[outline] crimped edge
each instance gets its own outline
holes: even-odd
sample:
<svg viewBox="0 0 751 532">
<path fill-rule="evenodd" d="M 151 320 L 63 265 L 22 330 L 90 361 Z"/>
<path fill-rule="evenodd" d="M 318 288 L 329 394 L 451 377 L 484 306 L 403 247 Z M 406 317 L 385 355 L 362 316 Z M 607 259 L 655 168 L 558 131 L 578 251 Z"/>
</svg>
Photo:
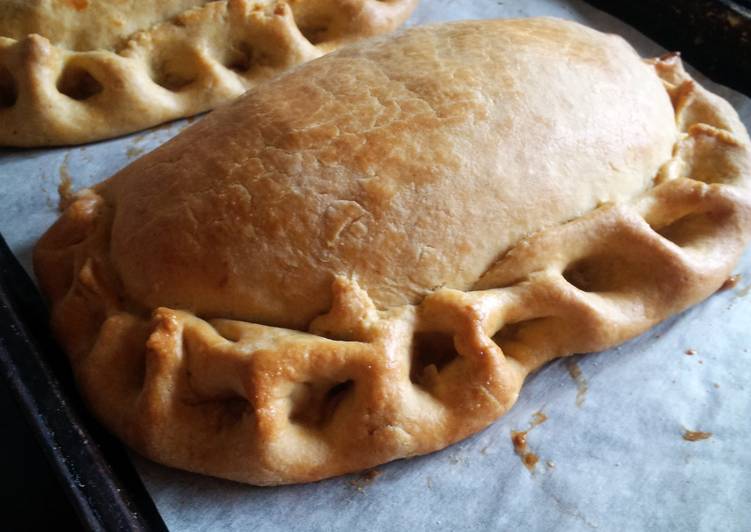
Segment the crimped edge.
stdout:
<svg viewBox="0 0 751 532">
<path fill-rule="evenodd" d="M 331 4 L 332 17 L 347 17 L 339 23 L 337 32 L 314 44 L 303 33 L 288 2 L 276 1 L 261 4 L 248 0 L 221 0 L 188 10 L 169 21 L 134 34 L 120 50 L 73 51 L 52 45 L 44 36 L 32 34 L 21 40 L 0 37 L 0 123 L 0 145 L 23 147 L 76 144 L 110 138 L 209 110 L 240 95 L 247 90 L 289 68 L 316 58 L 353 40 L 393 30 L 409 16 L 419 0 L 336 0 Z"/>
</svg>

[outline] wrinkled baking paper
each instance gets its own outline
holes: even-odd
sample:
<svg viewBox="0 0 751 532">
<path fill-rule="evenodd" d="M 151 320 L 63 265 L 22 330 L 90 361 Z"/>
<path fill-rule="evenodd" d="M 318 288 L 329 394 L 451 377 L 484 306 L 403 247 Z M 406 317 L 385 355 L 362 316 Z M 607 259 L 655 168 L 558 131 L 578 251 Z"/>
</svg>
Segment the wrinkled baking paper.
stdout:
<svg viewBox="0 0 751 532">
<path fill-rule="evenodd" d="M 513 410 L 490 428 L 439 453 L 383 465 L 367 476 L 355 475 L 308 485 L 274 488 L 257 488 L 177 471 L 134 457 L 135 462 L 168 527 L 175 530 L 480 530 L 484 529 L 573 530 L 751 530 L 751 311 L 751 252 L 738 267 L 738 284 L 615 350 L 552 363 L 528 379 Z M 58 184 L 70 180 L 74 190 L 99 181 L 180 131 L 189 121 L 179 121 L 153 130 L 110 141 L 75 148 L 0 152 L 0 230 L 28 269 L 33 243 L 57 216 Z M 578 20 L 598 29 L 623 35 L 645 56 L 661 55 L 665 51 L 631 28 L 581 2 L 552 1 L 424 0 L 408 24 L 413 25 L 458 19 L 549 15 Z M 529 429 L 539 411 L 548 418 L 526 434 L 527 451 L 540 459 L 530 472 L 513 449 L 511 432 Z M 751 99 L 714 84 L 692 71 L 698 80 L 733 103 L 751 128 Z"/>
</svg>

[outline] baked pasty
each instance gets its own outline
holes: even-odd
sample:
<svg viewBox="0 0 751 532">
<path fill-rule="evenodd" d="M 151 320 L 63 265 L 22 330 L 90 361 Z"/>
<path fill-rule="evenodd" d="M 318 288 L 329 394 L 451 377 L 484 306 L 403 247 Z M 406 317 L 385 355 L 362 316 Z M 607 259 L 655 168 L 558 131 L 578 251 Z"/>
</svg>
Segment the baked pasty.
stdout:
<svg viewBox="0 0 751 532">
<path fill-rule="evenodd" d="M 285 74 L 220 109 L 101 184 L 81 192 L 35 248 L 35 267 L 41 286 L 52 301 L 53 330 L 69 354 L 82 392 L 98 417 L 134 449 L 164 464 L 254 484 L 276 484 L 312 481 L 443 448 L 487 426 L 512 406 L 527 375 L 555 357 L 610 348 L 712 294 L 728 276 L 751 233 L 751 153 L 748 135 L 730 105 L 693 82 L 675 56 L 643 62 L 622 39 L 554 18 L 456 23 L 419 27 L 343 49 Z"/>
<path fill-rule="evenodd" d="M 0 146 L 38 146 L 82 143 L 120 135 L 213 108 L 286 69 L 319 56 L 348 42 L 392 30 L 407 18 L 418 0 L 228 0 L 209 2 L 205 0 L 167 0 L 135 2 L 119 0 L 0 0 L 0 124 Z"/>
</svg>

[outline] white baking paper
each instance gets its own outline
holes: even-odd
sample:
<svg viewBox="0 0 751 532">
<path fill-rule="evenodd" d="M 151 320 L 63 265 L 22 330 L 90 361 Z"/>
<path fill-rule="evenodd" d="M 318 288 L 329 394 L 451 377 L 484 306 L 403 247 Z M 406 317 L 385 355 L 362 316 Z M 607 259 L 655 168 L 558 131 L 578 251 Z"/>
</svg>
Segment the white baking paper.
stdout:
<svg viewBox="0 0 751 532">
<path fill-rule="evenodd" d="M 134 456 L 135 462 L 167 525 L 173 530 L 517 530 L 586 530 L 751 531 L 751 296 L 751 252 L 736 269 L 741 276 L 738 284 L 615 350 L 574 358 L 582 373 L 577 384 L 562 360 L 551 364 L 529 378 L 512 412 L 484 431 L 439 453 L 380 466 L 376 479 L 355 475 L 308 485 L 274 488 L 257 488 L 169 469 Z M 75 148 L 0 152 L 0 230 L 28 269 L 32 244 L 57 217 L 57 185 L 68 175 L 77 189 L 105 178 L 137 156 L 178 133 L 187 123 L 183 121 L 112 141 Z M 409 25 L 460 19 L 549 15 L 579 20 L 598 29 L 623 35 L 645 56 L 660 55 L 664 50 L 621 22 L 578 1 L 423 0 Z M 528 433 L 528 445 L 541 458 L 533 472 L 524 467 L 512 448 L 511 431 L 527 429 L 538 410 L 549 418 Z M 733 103 L 751 128 L 751 99 L 710 82 L 692 70 L 698 80 Z M 711 438 L 690 443 L 681 437 L 686 430 L 712 432 Z"/>
</svg>

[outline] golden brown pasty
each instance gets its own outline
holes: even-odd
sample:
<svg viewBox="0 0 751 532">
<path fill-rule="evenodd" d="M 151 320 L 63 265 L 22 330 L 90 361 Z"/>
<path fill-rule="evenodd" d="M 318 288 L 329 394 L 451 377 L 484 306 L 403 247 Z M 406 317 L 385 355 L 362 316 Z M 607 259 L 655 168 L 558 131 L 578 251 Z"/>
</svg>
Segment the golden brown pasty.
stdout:
<svg viewBox="0 0 751 532">
<path fill-rule="evenodd" d="M 348 42 L 394 29 L 408 17 L 418 0 L 228 0 L 209 2 L 205 0 L 169 0 L 147 1 L 113 0 L 0 0 L 0 124 L 0 146 L 38 146 L 82 143 L 112 137 L 211 109 L 286 69 L 319 56 Z"/>
<path fill-rule="evenodd" d="M 254 484 L 276 484 L 311 481 L 442 448 L 487 426 L 512 406 L 527 375 L 555 357 L 610 348 L 712 294 L 728 276 L 751 233 L 751 153 L 748 135 L 730 105 L 693 82 L 675 56 L 644 62 L 623 39 L 555 18 L 457 23 L 415 28 L 345 49 L 285 74 L 220 109 L 101 184 L 81 192 L 35 249 L 35 266 L 41 286 L 53 302 L 53 328 L 69 354 L 83 394 L 99 418 L 134 449 L 164 464 Z"/>
</svg>

